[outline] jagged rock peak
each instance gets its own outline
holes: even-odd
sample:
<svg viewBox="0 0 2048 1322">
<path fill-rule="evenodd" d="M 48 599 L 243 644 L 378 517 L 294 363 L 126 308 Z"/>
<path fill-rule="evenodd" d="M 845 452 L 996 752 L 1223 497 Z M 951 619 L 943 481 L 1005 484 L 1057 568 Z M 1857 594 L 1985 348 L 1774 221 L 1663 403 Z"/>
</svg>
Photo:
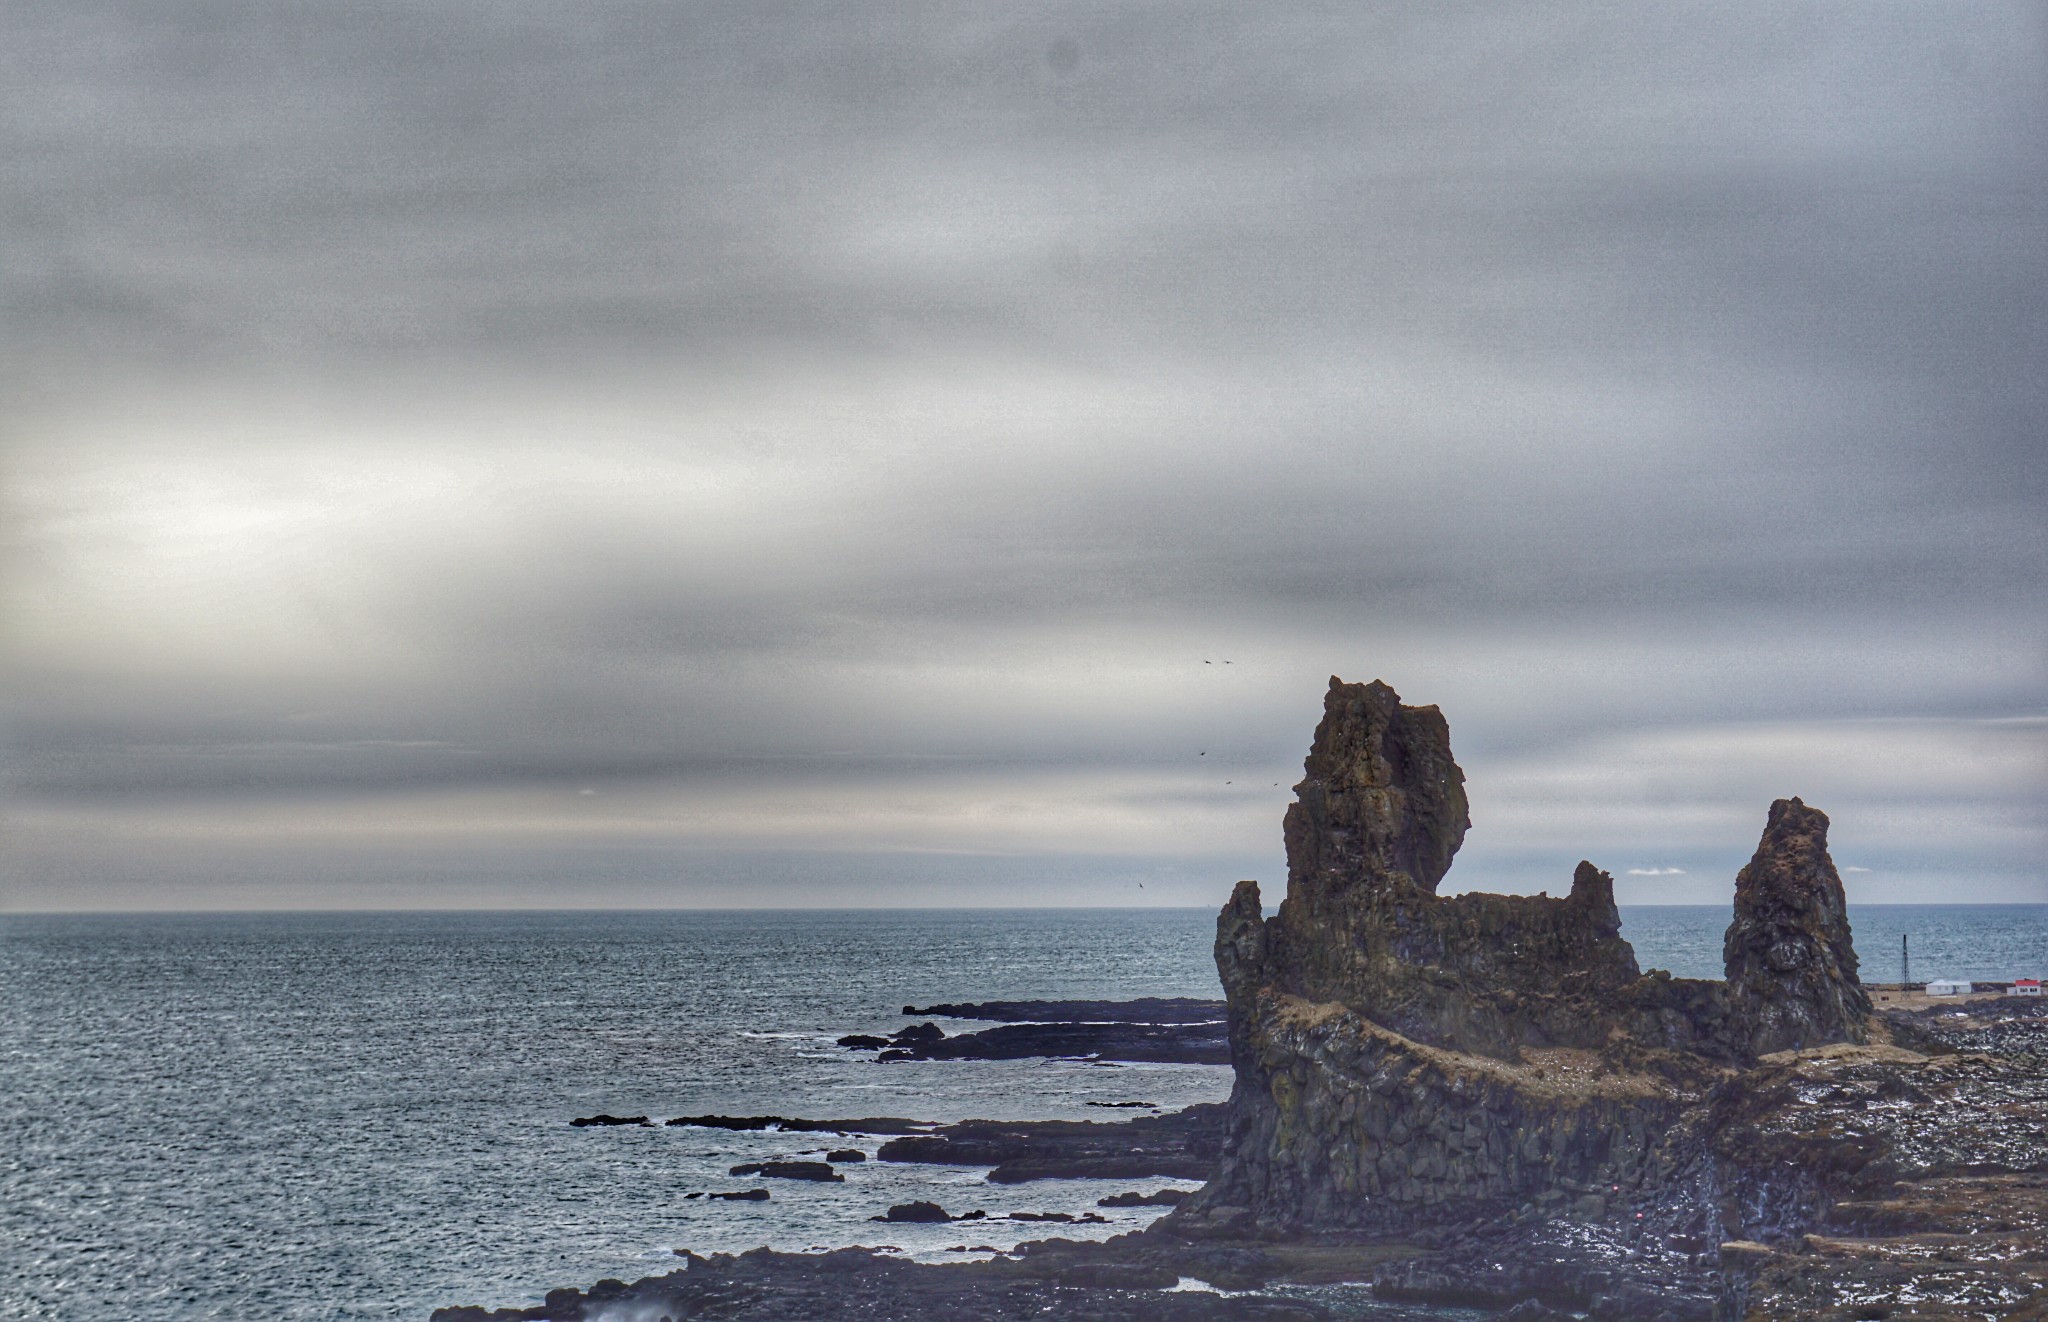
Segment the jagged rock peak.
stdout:
<svg viewBox="0 0 2048 1322">
<path fill-rule="evenodd" d="M 1758 850 L 1736 878 L 1734 917 L 1723 943 L 1729 1003 L 1755 1054 L 1841 1042 L 1862 1043 L 1867 1039 L 1870 1002 L 1859 981 L 1842 884 L 1827 850 L 1828 816 L 1794 798 L 1773 802 Z"/>
<path fill-rule="evenodd" d="M 1589 861 L 1582 860 L 1577 866 L 1567 899 L 1582 910 L 1590 910 L 1607 921 L 1602 925 L 1618 933 L 1620 926 L 1620 916 L 1616 901 L 1612 876 Z"/>
<path fill-rule="evenodd" d="M 1433 895 L 1470 826 L 1462 772 L 1451 756 L 1447 722 L 1435 706 L 1408 707 L 1386 683 L 1348 684 L 1333 675 L 1295 803 L 1286 812 L 1284 830 L 1292 896 L 1359 885 L 1397 889 L 1405 881 Z"/>
<path fill-rule="evenodd" d="M 1248 996 L 1265 972 L 1266 947 L 1260 890 L 1256 881 L 1243 880 L 1238 882 L 1229 901 L 1219 915 L 1215 951 L 1220 978 L 1228 997 Z"/>
</svg>

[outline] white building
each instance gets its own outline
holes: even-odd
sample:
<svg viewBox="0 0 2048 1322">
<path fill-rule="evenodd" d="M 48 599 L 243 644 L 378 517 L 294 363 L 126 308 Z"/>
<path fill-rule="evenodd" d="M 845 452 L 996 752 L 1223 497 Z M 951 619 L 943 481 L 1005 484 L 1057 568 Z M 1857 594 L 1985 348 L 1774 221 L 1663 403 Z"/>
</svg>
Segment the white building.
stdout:
<svg viewBox="0 0 2048 1322">
<path fill-rule="evenodd" d="M 1970 994 L 1974 991 L 1973 984 L 1967 981 L 1945 980 L 1931 980 L 1926 985 L 1926 994 L 1930 996 L 1957 996 Z"/>
<path fill-rule="evenodd" d="M 2017 979 L 2010 988 L 2008 994 L 2016 996 L 2033 996 L 2037 997 L 2042 995 L 2042 985 L 2040 981 L 2035 979 Z"/>
</svg>

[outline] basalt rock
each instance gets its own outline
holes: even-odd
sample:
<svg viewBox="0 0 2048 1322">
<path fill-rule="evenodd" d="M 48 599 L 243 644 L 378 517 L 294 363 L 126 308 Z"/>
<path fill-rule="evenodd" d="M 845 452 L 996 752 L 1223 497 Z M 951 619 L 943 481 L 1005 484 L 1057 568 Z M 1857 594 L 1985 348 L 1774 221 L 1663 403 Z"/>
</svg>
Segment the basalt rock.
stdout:
<svg viewBox="0 0 2048 1322">
<path fill-rule="evenodd" d="M 1141 1117 L 1123 1122 L 969 1120 L 942 1127 L 927 1135 L 896 1138 L 881 1146 L 876 1155 L 881 1162 L 992 1166 L 987 1180 L 1000 1185 L 1042 1179 L 1139 1179 L 1148 1177 L 1202 1179 L 1216 1161 L 1224 1130 L 1224 1107 L 1199 1104 L 1167 1115 Z"/>
<path fill-rule="evenodd" d="M 1825 852 L 1825 817 L 1795 800 L 1775 804 L 1758 856 L 1738 881 L 1737 915 L 1726 939 L 1730 984 L 1643 973 L 1621 931 L 1611 876 L 1582 861 L 1565 897 L 1436 893 L 1468 826 L 1467 804 L 1444 718 L 1434 707 L 1406 707 L 1386 684 L 1333 681 L 1285 830 L 1289 875 L 1286 899 L 1267 919 L 1256 882 L 1241 882 L 1218 918 L 1216 957 L 1226 996 L 1235 1081 L 1223 1160 L 1208 1185 L 1167 1219 L 1167 1229 L 1198 1235 L 1382 1234 L 1437 1227 L 1572 1219 L 1597 1223 L 1659 1184 L 1667 1139 L 1714 1087 L 1770 1050 L 1865 1041 L 1869 1005 L 1857 983 L 1841 887 Z"/>
<path fill-rule="evenodd" d="M 871 1219 L 878 1221 L 914 1223 L 944 1223 L 952 1219 L 939 1204 L 923 1200 L 894 1205 L 884 1214 Z"/>
<path fill-rule="evenodd" d="M 587 1291 L 551 1290 L 542 1305 L 518 1309 L 465 1306 L 435 1310 L 432 1322 L 606 1322 L 611 1319 L 716 1318 L 742 1322 L 1000 1322 L 1040 1322 L 1049 1318 L 1133 1322 L 1328 1322 L 1335 1314 L 1311 1300 L 1172 1290 L 1194 1261 L 1185 1249 L 1163 1257 L 1104 1245 L 1047 1241 L 1021 1246 L 1018 1254 L 984 1262 L 932 1265 L 909 1261 L 900 1254 L 861 1247 L 801 1255 L 758 1249 L 744 1254 L 703 1257 L 678 1250 L 684 1269 L 631 1282 L 601 1281 Z"/>
<path fill-rule="evenodd" d="M 1736 877 L 1735 919 L 1727 931 L 1724 947 L 1728 997 L 1751 1052 L 1758 1055 L 1837 1042 L 1865 1042 L 1871 1004 L 1857 977 L 1858 963 L 1850 939 L 1843 886 L 1826 849 L 1828 817 L 1795 798 L 1773 803 L 1764 836 L 1752 860 Z"/>
<path fill-rule="evenodd" d="M 1435 894 L 1469 823 L 1462 773 L 1451 754 L 1447 723 L 1435 707 L 1406 707 L 1385 683 L 1345 684 L 1333 678 L 1320 724 L 1284 825 L 1289 871 L 1288 896 L 1270 922 L 1261 922 L 1256 883 L 1241 883 L 1219 928 L 1218 960 L 1234 1026 L 1258 989 L 1316 1004 L 1339 1004 L 1415 1041 L 1514 1060 L 1523 1046 L 1601 1046 L 1623 1015 L 1614 995 L 1640 977 L 1632 949 L 1621 938 L 1611 879 L 1589 863 L 1581 864 L 1567 898 Z"/>
<path fill-rule="evenodd" d="M 891 1117 L 874 1117 L 851 1119 L 809 1119 L 774 1116 L 739 1116 L 703 1115 L 671 1118 L 664 1123 L 669 1127 L 697 1127 L 739 1132 L 775 1131 L 798 1133 L 823 1133 L 878 1136 L 919 1134 L 928 1132 L 935 1127 L 934 1122 Z"/>
<path fill-rule="evenodd" d="M 922 1008 L 904 1006 L 905 1016 L 933 1016 L 1018 1023 L 1069 1023 L 1190 1024 L 1221 1022 L 1227 1010 L 1222 1001 L 1187 998 L 1140 998 L 1122 1001 L 1084 1000 L 1032 1000 L 937 1004 Z"/>
<path fill-rule="evenodd" d="M 1167 1024 L 1100 1022 L 1011 1023 L 975 1032 L 947 1035 L 934 1030 L 933 1035 L 895 1040 L 875 1058 L 882 1062 L 913 1060 L 1008 1060 L 1035 1057 L 1076 1057 L 1118 1062 L 1224 1064 L 1230 1061 L 1225 1024 L 1220 1022 Z"/>
<path fill-rule="evenodd" d="M 826 1162 L 796 1160 L 744 1163 L 731 1167 L 729 1173 L 735 1176 L 757 1175 L 763 1177 L 822 1182 L 844 1182 L 845 1177 Z"/>
</svg>

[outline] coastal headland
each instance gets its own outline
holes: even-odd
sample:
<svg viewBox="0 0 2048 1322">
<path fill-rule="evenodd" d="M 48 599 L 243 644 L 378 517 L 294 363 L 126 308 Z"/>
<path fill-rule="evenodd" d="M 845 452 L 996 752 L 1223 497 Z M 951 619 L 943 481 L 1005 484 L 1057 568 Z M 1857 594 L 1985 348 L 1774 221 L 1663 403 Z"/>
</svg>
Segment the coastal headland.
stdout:
<svg viewBox="0 0 2048 1322">
<path fill-rule="evenodd" d="M 1289 871 L 1286 897 L 1268 916 L 1258 884 L 1241 881 L 1217 920 L 1216 958 L 1225 1000 L 1135 1007 L 932 1006 L 932 1013 L 1027 1022 L 951 1037 L 929 1024 L 847 1046 L 910 1059 L 1155 1050 L 1178 1060 L 1221 1049 L 1235 1070 L 1228 1104 L 1113 1123 L 825 1121 L 691 1116 L 668 1122 L 892 1135 L 879 1159 L 990 1166 L 995 1178 L 1200 1179 L 1203 1187 L 1143 1231 L 1100 1243 L 1044 1239 L 977 1262 L 922 1265 L 877 1249 L 694 1256 L 660 1277 L 554 1291 L 534 1309 L 445 1308 L 434 1322 L 841 1318 L 1337 1318 L 1362 1290 L 1376 1308 L 1476 1307 L 1523 1322 L 1572 1317 L 1635 1321 L 2048 1319 L 2048 1018 L 2037 998 L 1936 1005 L 1904 991 L 1874 1001 L 1861 981 L 1824 813 L 1793 797 L 1770 804 L 1755 855 L 1736 877 L 1721 980 L 1684 979 L 1637 967 L 1606 872 L 1582 862 L 1562 897 L 1436 893 L 1469 827 L 1464 781 L 1437 708 L 1405 706 L 1389 686 L 1333 681 L 1284 829 Z M 972 1220 L 930 1204 L 909 1204 L 880 1219 Z"/>
</svg>

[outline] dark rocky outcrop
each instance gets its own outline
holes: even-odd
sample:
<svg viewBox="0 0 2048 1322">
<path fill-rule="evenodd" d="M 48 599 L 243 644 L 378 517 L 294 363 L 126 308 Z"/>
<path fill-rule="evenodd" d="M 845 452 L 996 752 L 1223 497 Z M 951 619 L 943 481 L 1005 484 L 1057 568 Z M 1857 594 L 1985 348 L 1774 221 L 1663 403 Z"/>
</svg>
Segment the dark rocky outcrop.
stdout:
<svg viewBox="0 0 2048 1322">
<path fill-rule="evenodd" d="M 907 1203 L 894 1205 L 885 1214 L 871 1219 L 888 1222 L 923 1223 L 945 1223 L 952 1219 L 940 1205 L 929 1201 L 918 1200 Z"/>
<path fill-rule="evenodd" d="M 1187 1266 L 1212 1263 L 1203 1271 L 1242 1283 L 1254 1281 L 1260 1262 L 1257 1255 L 1228 1250 L 1152 1249 L 1139 1252 L 1099 1245 L 1052 1241 L 1021 1246 L 1018 1254 L 985 1262 L 925 1266 L 874 1249 L 852 1248 L 829 1253 L 791 1254 L 761 1249 L 735 1256 L 683 1254 L 684 1270 L 631 1282 L 601 1281 L 587 1291 L 551 1290 L 542 1305 L 524 1309 L 443 1308 L 432 1314 L 432 1322 L 593 1322 L 603 1318 L 715 1317 L 740 1322 L 958 1322 L 966 1317 L 990 1322 L 1042 1322 L 1048 1318 L 1126 1322 L 1327 1322 L 1334 1314 L 1308 1300 L 1172 1291 Z"/>
<path fill-rule="evenodd" d="M 1220 1023 L 1226 1016 L 1226 1005 L 1222 1001 L 1187 998 L 1142 998 L 1123 1001 L 1067 1000 L 1035 1000 L 937 1004 L 923 1008 L 904 1006 L 905 1016 L 933 1016 L 1006 1022 L 1168 1024 Z"/>
<path fill-rule="evenodd" d="M 1857 978 L 1858 964 L 1851 942 L 1843 887 L 1826 848 L 1828 817 L 1795 798 L 1773 803 L 1765 832 L 1753 859 L 1737 876 L 1734 920 L 1726 934 L 1724 952 L 1729 1002 L 1749 1052 L 1758 1055 L 1831 1043 L 1866 1041 L 1871 1005 Z"/>
<path fill-rule="evenodd" d="M 756 1175 L 763 1177 L 822 1182 L 843 1182 L 845 1177 L 825 1162 L 794 1160 L 745 1163 L 733 1166 L 728 1173 L 734 1176 Z"/>
<path fill-rule="evenodd" d="M 896 1040 L 875 1058 L 881 1061 L 924 1060 L 1006 1060 L 1039 1057 L 1080 1058 L 1124 1062 L 1228 1064 L 1230 1059 L 1226 1026 L 1221 1021 L 1210 1023 L 1143 1024 L 1139 1023 L 1015 1023 L 970 1033 Z"/>
<path fill-rule="evenodd" d="M 1472 894 L 1440 899 L 1435 893 L 1469 825 L 1462 773 L 1451 756 L 1447 723 L 1435 707 L 1406 707 L 1385 683 L 1345 684 L 1334 679 L 1284 828 L 1289 872 L 1287 897 L 1270 921 L 1262 921 L 1257 883 L 1240 883 L 1219 926 L 1217 956 L 1234 1027 L 1260 992 L 1346 1007 L 1413 1041 L 1513 1060 L 1524 1046 L 1600 1047 L 1625 1017 L 1616 995 L 1641 977 L 1631 948 L 1621 939 L 1611 877 L 1582 863 L 1566 899 Z"/>
<path fill-rule="evenodd" d="M 1797 803 L 1776 805 L 1726 941 L 1731 969 L 1743 969 L 1745 995 L 1714 983 L 1642 974 L 1621 929 L 1610 876 L 1582 862 L 1565 897 L 1435 894 L 1467 826 L 1467 805 L 1443 718 L 1434 708 L 1405 707 L 1387 685 L 1333 681 L 1285 830 L 1290 884 L 1278 912 L 1266 919 L 1256 883 L 1240 883 L 1219 917 L 1216 949 L 1237 1076 L 1224 1163 L 1205 1191 L 1172 1217 L 1173 1224 L 1216 1232 L 1370 1231 L 1571 1209 L 1593 1219 L 1652 1175 L 1652 1154 L 1679 1119 L 1720 1078 L 1791 1034 L 1803 1045 L 1861 1041 L 1868 1004 L 1857 985 L 1840 889 L 1825 853 L 1825 818 Z"/>
<path fill-rule="evenodd" d="M 1222 1105 L 1201 1105 L 1163 1116 L 1142 1117 L 1127 1122 L 1045 1121 L 1004 1122 L 972 1120 L 941 1127 L 930 1134 L 892 1139 L 876 1153 L 880 1161 L 994 1167 L 987 1178 L 993 1183 L 1018 1183 L 1047 1178 L 1205 1178 L 1221 1148 L 1225 1115 Z"/>
<path fill-rule="evenodd" d="M 837 1040 L 842 1047 L 879 1050 L 877 1061 L 934 1060 L 1013 1060 L 1040 1056 L 1088 1059 L 1108 1062 L 1229 1064 L 1223 1003 L 1186 999 L 1154 999 L 1125 1002 L 1099 1001 L 1031 1001 L 941 1004 L 922 1011 L 906 1005 L 905 1014 L 938 1013 L 960 1018 L 1009 1020 L 996 1028 L 950 1035 L 929 1021 L 912 1025 L 883 1037 L 852 1033 Z"/>
<path fill-rule="evenodd" d="M 1110 1207 L 1177 1206 L 1191 1195 L 1191 1191 L 1172 1188 L 1165 1188 L 1149 1193 L 1132 1191 L 1097 1199 L 1097 1207 Z"/>
<path fill-rule="evenodd" d="M 595 1116 L 574 1118 L 570 1121 L 571 1127 L 651 1127 L 651 1122 L 647 1116 L 618 1117 L 607 1114 L 601 1114 Z"/>
<path fill-rule="evenodd" d="M 1333 676 L 1295 803 L 1286 811 L 1283 829 L 1289 865 L 1290 898 L 1298 896 L 1304 909 L 1319 913 L 1339 910 L 1362 879 L 1375 879 L 1385 886 L 1434 895 L 1470 825 L 1461 771 L 1450 755 L 1448 725 L 1436 707 L 1406 707 L 1385 683 L 1345 684 Z M 1312 959 L 1316 951 L 1305 945 L 1300 957 Z"/>
<path fill-rule="evenodd" d="M 934 1122 L 891 1117 L 873 1117 L 853 1119 L 809 1119 L 773 1116 L 741 1116 L 703 1115 L 672 1118 L 664 1123 L 669 1127 L 697 1127 L 739 1132 L 770 1131 L 878 1136 L 919 1134 L 935 1128 Z"/>
</svg>

